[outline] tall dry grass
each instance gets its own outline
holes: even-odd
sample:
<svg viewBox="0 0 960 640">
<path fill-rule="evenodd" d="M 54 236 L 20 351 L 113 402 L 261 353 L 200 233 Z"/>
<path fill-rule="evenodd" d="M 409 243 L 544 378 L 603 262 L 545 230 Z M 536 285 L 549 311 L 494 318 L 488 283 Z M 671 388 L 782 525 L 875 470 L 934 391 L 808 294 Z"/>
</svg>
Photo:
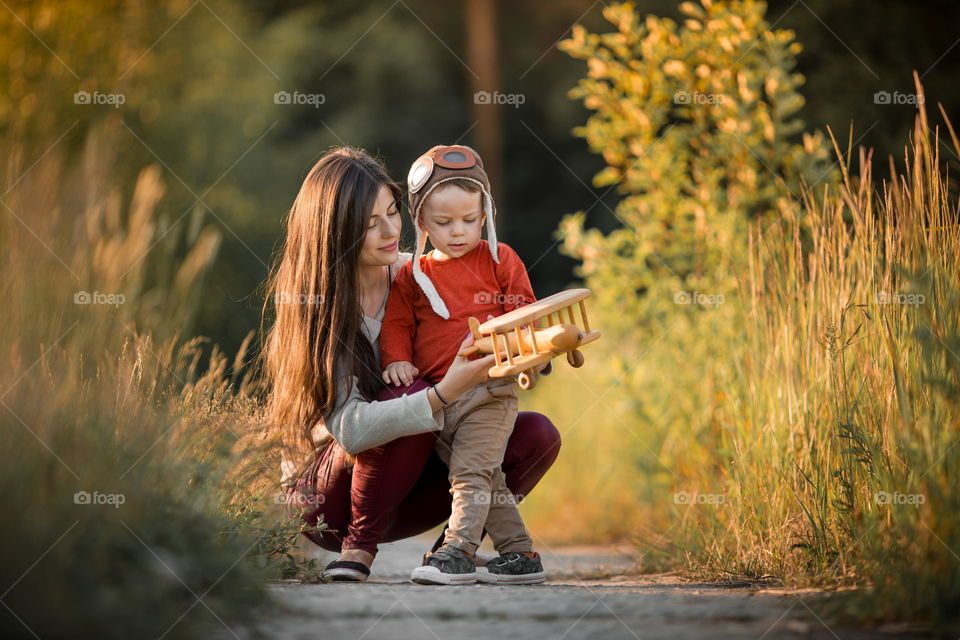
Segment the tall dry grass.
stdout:
<svg viewBox="0 0 960 640">
<path fill-rule="evenodd" d="M 869 152 L 835 146 L 843 177 L 841 185 L 805 192 L 792 209 L 793 218 L 761 223 L 750 228 L 749 250 L 736 270 L 738 288 L 719 305 L 664 314 L 652 335 L 633 336 L 643 347 L 631 351 L 625 339 L 591 345 L 584 370 L 565 372 L 537 389 L 529 405 L 547 412 L 564 432 L 565 445 L 557 466 L 525 504 L 532 529 L 548 540 L 591 540 L 623 536 L 637 538 L 642 567 L 681 567 L 703 575 L 779 581 L 792 585 L 859 586 L 846 606 L 859 618 L 919 619 L 948 628 L 960 603 L 960 498 L 956 490 L 960 459 L 960 214 L 946 166 L 960 156 L 960 142 L 948 120 L 935 127 L 922 107 L 903 159 L 891 163 L 887 179 L 875 177 Z"/>
<path fill-rule="evenodd" d="M 163 209 L 164 182 L 158 167 L 145 167 L 132 187 L 113 183 L 110 128 L 106 125 L 91 136 L 77 160 L 53 150 L 40 158 L 21 149 L 7 157 L 0 217 L 0 339 L 4 365 L 0 370 L 0 422 L 3 426 L 0 499 L 9 523 L 0 530 L 0 544 L 5 588 L 0 626 L 4 637 L 63 637 L 82 632 L 92 637 L 193 637 L 245 624 L 266 604 L 263 580 L 311 569 L 290 553 L 300 526 L 283 518 L 274 498 L 279 463 L 259 421 L 260 390 L 249 365 L 250 338 L 234 359 L 187 332 L 221 236 L 198 209 L 174 226 L 175 213 Z"/>
</svg>

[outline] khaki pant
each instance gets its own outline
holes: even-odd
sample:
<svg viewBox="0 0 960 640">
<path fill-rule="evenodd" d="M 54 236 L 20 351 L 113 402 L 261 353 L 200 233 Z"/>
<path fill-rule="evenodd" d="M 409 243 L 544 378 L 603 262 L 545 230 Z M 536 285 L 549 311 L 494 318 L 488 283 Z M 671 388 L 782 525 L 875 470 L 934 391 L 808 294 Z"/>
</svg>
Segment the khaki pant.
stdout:
<svg viewBox="0 0 960 640">
<path fill-rule="evenodd" d="M 501 467 L 508 440 L 512 432 L 517 415 L 517 388 L 514 378 L 492 380 L 478 385 L 444 408 L 444 427 L 437 440 L 436 451 L 448 466 L 453 502 L 452 511 L 444 541 L 469 553 L 476 553 L 482 531 L 485 527 L 498 553 L 513 551 L 532 551 L 532 541 L 525 528 L 513 496 L 507 488 Z"/>
</svg>

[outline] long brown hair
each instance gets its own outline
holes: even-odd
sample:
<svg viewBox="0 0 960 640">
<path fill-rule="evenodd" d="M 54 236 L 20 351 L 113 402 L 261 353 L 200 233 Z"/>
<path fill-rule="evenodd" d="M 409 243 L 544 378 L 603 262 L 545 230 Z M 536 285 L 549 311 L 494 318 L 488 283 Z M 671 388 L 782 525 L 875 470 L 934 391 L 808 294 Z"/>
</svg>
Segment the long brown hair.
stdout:
<svg viewBox="0 0 960 640">
<path fill-rule="evenodd" d="M 382 385 L 372 345 L 362 330 L 359 271 L 361 252 L 373 208 L 382 186 L 387 186 L 399 202 L 402 190 L 389 178 L 383 165 L 360 149 L 343 147 L 330 150 L 309 171 L 288 215 L 286 237 L 279 261 L 267 284 L 265 312 L 272 300 L 276 318 L 265 340 L 262 359 L 267 387 L 266 416 L 272 428 L 279 431 L 284 442 L 299 447 L 312 446 L 311 433 L 314 427 L 334 413 L 338 384 L 349 384 L 350 376 L 357 376 L 361 393 L 369 400 L 374 399 Z"/>
</svg>

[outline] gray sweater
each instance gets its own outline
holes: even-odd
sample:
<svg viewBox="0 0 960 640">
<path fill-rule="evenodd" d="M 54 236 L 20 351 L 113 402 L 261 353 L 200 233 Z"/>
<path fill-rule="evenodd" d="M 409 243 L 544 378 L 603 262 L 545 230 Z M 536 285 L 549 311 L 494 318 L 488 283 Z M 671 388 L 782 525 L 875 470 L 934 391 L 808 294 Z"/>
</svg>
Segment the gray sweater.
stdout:
<svg viewBox="0 0 960 640">
<path fill-rule="evenodd" d="M 387 443 L 400 437 L 443 429 L 443 417 L 442 408 L 433 414 L 425 391 L 384 401 L 368 401 L 360 394 L 357 376 L 351 376 L 349 382 L 345 379 L 338 382 L 336 408 L 329 421 L 317 423 L 311 433 L 315 453 L 334 440 L 350 455 Z M 375 317 L 363 316 L 363 330 L 372 343 L 379 370 L 379 335 L 385 308 L 385 301 Z M 284 452 L 281 464 L 281 488 L 294 483 L 297 466 Z M 403 265 L 411 259 L 411 253 L 401 253 L 396 263 L 390 267 L 391 282 Z"/>
</svg>

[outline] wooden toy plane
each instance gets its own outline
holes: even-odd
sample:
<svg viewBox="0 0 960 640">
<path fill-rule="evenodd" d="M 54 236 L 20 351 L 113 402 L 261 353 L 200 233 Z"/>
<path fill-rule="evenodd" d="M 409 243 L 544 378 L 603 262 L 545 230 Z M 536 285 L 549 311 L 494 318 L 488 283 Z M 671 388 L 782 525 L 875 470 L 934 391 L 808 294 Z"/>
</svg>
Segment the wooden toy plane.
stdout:
<svg viewBox="0 0 960 640">
<path fill-rule="evenodd" d="M 503 377 L 518 375 L 519 386 L 527 391 L 536 385 L 537 376 L 531 369 L 565 353 L 570 366 L 577 367 L 583 366 L 584 357 L 578 348 L 599 338 L 602 332 L 590 329 L 584 301 L 593 294 L 589 289 L 570 289 L 547 297 L 482 323 L 473 316 L 468 320 L 475 342 L 459 353 L 468 356 L 475 353 L 494 354 L 496 365 L 489 370 L 490 377 Z M 573 306 L 578 306 L 582 327 L 577 326 Z M 546 327 L 537 328 L 538 321 L 545 319 Z"/>
</svg>

